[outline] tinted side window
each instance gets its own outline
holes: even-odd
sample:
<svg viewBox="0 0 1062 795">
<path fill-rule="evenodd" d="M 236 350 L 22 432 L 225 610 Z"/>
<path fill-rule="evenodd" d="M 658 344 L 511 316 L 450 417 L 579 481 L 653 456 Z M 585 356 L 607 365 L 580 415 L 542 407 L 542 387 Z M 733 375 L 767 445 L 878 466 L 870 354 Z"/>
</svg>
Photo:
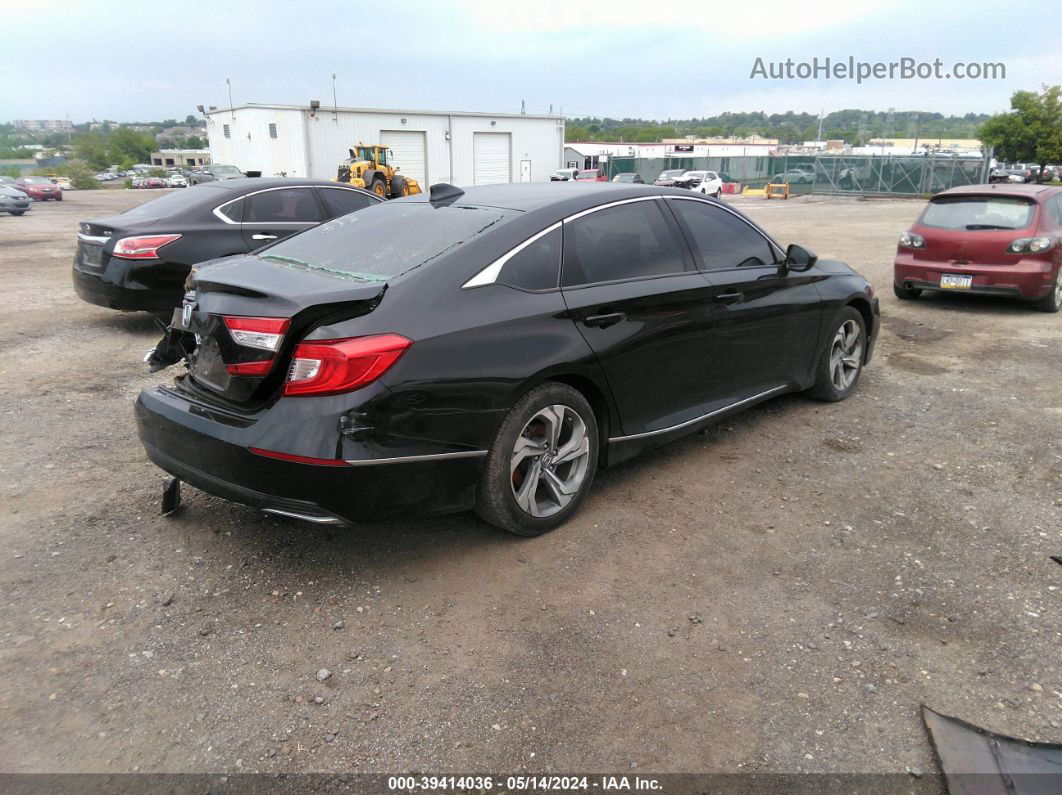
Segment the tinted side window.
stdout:
<svg viewBox="0 0 1062 795">
<path fill-rule="evenodd" d="M 532 290 L 554 289 L 558 286 L 560 265 L 562 233 L 559 227 L 534 241 L 509 259 L 503 267 L 496 281 L 519 289 Z"/>
<path fill-rule="evenodd" d="M 248 208 L 243 222 L 271 223 L 316 222 L 322 221 L 320 211 L 311 190 L 306 188 L 287 188 L 278 190 L 272 190 L 246 197 Z"/>
<path fill-rule="evenodd" d="M 563 285 L 570 286 L 683 272 L 684 266 L 679 247 L 656 200 L 635 202 L 602 210 L 564 224 L 564 252 Z"/>
<path fill-rule="evenodd" d="M 245 200 L 242 198 L 231 202 L 219 208 L 219 212 L 233 222 L 238 223 L 242 222 L 243 211 Z"/>
<path fill-rule="evenodd" d="M 771 264 L 775 261 L 773 253 L 764 236 L 746 222 L 728 212 L 704 202 L 683 200 L 676 200 L 669 203 L 689 231 L 691 243 L 700 268 L 707 270 L 720 270 L 746 266 Z"/>
<path fill-rule="evenodd" d="M 327 217 L 332 218 L 366 208 L 374 202 L 372 198 L 358 191 L 339 188 L 323 188 L 319 190 L 327 210 Z"/>
</svg>

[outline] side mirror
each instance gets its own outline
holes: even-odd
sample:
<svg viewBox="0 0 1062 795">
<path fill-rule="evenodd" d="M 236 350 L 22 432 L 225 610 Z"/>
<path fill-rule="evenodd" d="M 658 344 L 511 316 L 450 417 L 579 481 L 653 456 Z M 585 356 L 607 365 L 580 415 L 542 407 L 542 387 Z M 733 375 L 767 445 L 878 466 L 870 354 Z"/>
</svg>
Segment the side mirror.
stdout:
<svg viewBox="0 0 1062 795">
<path fill-rule="evenodd" d="M 811 269 L 815 264 L 817 260 L 817 256 L 809 250 L 797 244 L 790 244 L 787 249 L 783 267 L 785 271 L 800 272 L 805 272 Z"/>
</svg>

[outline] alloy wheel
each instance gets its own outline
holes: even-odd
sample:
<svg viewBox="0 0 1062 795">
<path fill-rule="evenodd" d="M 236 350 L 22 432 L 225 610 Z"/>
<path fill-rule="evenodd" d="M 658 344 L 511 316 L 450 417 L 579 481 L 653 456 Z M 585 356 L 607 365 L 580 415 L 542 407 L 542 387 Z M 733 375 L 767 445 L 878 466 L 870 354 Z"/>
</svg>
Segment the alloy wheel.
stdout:
<svg viewBox="0 0 1062 795">
<path fill-rule="evenodd" d="M 510 462 L 510 481 L 514 497 L 522 510 L 533 517 L 542 518 L 552 516 L 565 508 L 579 493 L 586 479 L 590 455 L 589 438 L 585 422 L 575 410 L 563 404 L 556 404 L 539 409 L 524 426 L 515 443 Z"/>
<path fill-rule="evenodd" d="M 843 322 L 836 333 L 831 347 L 830 360 L 830 377 L 834 387 L 841 392 L 847 391 L 855 381 L 860 369 L 863 353 L 863 346 L 862 332 L 858 323 L 851 318 Z"/>
</svg>

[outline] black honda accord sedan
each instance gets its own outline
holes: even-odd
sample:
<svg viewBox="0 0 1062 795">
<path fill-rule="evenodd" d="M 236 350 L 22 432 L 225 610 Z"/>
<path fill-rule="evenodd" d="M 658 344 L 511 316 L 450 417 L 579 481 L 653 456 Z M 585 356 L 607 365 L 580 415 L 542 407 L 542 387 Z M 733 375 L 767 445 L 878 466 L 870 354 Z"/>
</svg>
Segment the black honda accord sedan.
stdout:
<svg viewBox="0 0 1062 795">
<path fill-rule="evenodd" d="M 121 310 L 141 310 L 167 314 L 182 301 L 184 282 L 193 264 L 225 256 L 245 253 L 333 218 L 382 201 L 369 191 L 320 180 L 242 178 L 214 182 L 159 197 L 120 214 L 80 223 L 72 280 L 78 296 L 93 304 Z"/>
<path fill-rule="evenodd" d="M 487 521 L 515 533 L 535 536 L 569 519 L 585 497 L 597 470 L 779 394 L 800 391 L 830 402 L 849 396 L 872 352 L 879 325 L 878 303 L 867 280 L 841 262 L 819 260 L 798 245 L 784 250 L 761 229 L 729 206 L 679 190 L 635 185 L 562 185 L 552 183 L 460 188 L 437 184 L 426 194 L 383 204 L 336 219 L 250 255 L 199 266 L 169 334 L 189 369 L 171 385 L 144 390 L 135 405 L 140 437 L 151 460 L 168 473 L 205 491 L 273 513 L 336 525 L 404 512 L 443 513 L 473 508 Z"/>
</svg>

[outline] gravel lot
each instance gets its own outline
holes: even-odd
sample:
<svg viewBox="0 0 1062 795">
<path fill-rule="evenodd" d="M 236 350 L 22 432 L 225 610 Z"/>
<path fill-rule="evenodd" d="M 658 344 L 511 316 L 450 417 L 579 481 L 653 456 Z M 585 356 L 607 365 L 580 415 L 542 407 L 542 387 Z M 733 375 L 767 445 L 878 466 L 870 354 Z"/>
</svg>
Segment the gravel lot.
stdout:
<svg viewBox="0 0 1062 795">
<path fill-rule="evenodd" d="M 535 540 L 509 537 L 466 515 L 441 520 L 331 529 L 266 516 L 185 487 L 185 511 L 169 521 L 157 515 L 163 474 L 147 462 L 135 435 L 131 404 L 140 389 L 172 376 L 147 374 L 141 358 L 159 336 L 146 315 L 116 313 L 80 302 L 70 288 L 77 221 L 127 208 L 159 194 L 122 190 L 71 193 L 20 218 L 0 216 L 0 418 L 0 709 L 4 718 L 1 771 L 482 771 L 795 772 L 898 772 L 936 769 L 919 716 L 920 703 L 1009 735 L 1062 741 L 1062 569 L 1047 556 L 1062 553 L 1062 318 L 1002 300 L 946 296 L 899 304 L 889 290 L 894 239 L 920 211 L 920 202 L 802 198 L 785 202 L 733 199 L 779 238 L 849 262 L 871 278 L 882 300 L 884 324 L 875 359 L 851 400 L 834 406 L 785 396 L 600 476 L 583 510 L 563 529 Z"/>
</svg>

